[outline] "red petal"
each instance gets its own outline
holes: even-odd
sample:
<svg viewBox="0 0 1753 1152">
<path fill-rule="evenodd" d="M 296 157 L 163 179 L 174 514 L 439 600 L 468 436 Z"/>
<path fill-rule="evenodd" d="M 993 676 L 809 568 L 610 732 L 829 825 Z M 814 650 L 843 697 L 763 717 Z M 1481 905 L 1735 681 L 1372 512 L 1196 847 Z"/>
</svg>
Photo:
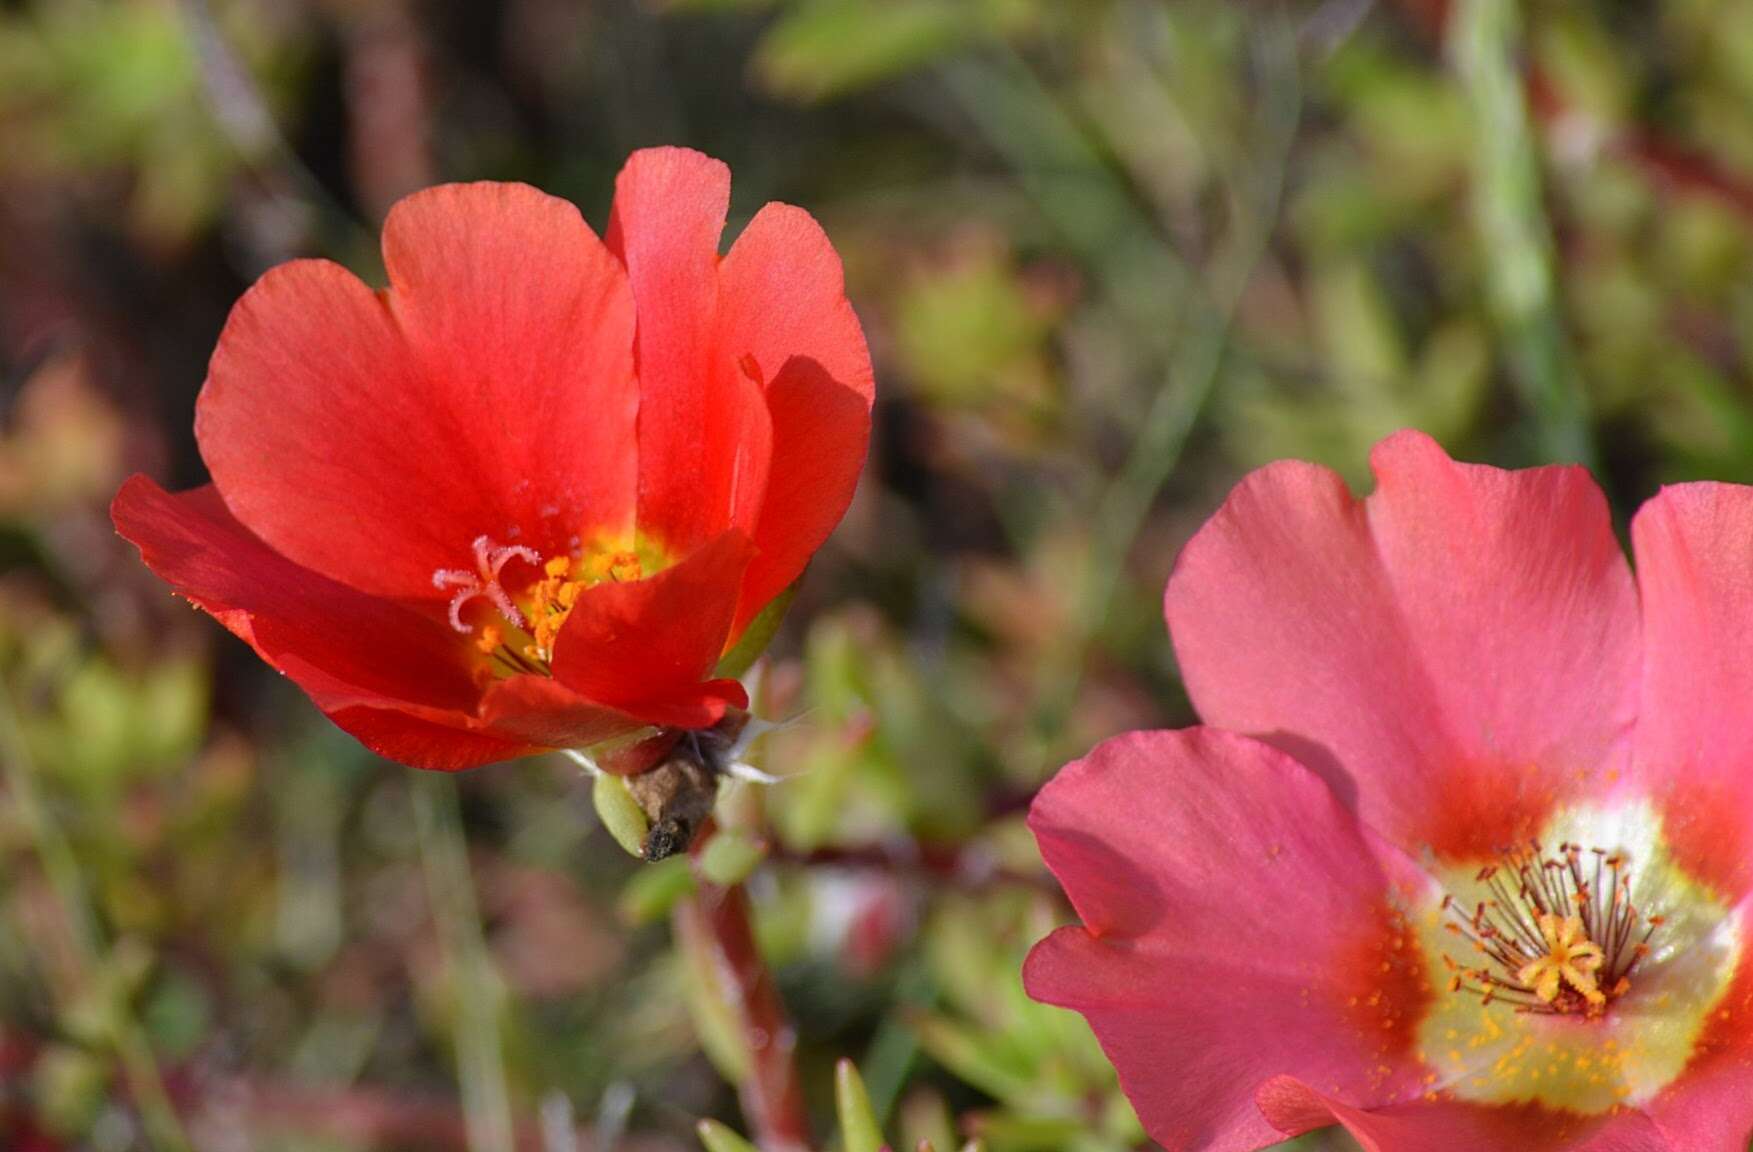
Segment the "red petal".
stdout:
<svg viewBox="0 0 1753 1152">
<path fill-rule="evenodd" d="M 1426 435 L 1404 432 L 1381 443 L 1372 456 L 1379 489 L 1361 502 L 1328 470 L 1288 461 L 1249 476 L 1184 551 L 1165 594 L 1169 627 L 1191 697 L 1205 722 L 1259 735 L 1292 751 L 1354 800 L 1365 821 L 1414 851 L 1428 845 L 1446 857 L 1486 856 L 1533 829 L 1551 805 L 1567 796 L 1600 788 L 1626 770 L 1637 703 L 1638 657 L 1637 597 L 1602 494 L 1582 468 L 1556 467 L 1514 472 L 1453 462 Z"/>
<path fill-rule="evenodd" d="M 456 771 L 509 760 L 544 750 L 534 744 L 479 731 L 473 731 L 425 720 L 404 712 L 352 706 L 328 714 L 330 720 L 376 754 L 407 765 L 429 770 Z"/>
<path fill-rule="evenodd" d="M 826 235 L 807 211 L 788 205 L 770 202 L 757 213 L 724 258 L 720 272 L 719 344 L 735 361 L 751 355 L 763 379 L 772 383 L 793 358 L 813 360 L 831 378 L 859 395 L 868 409 L 875 391 L 869 352 L 858 319 L 845 295 L 842 263 Z"/>
<path fill-rule="evenodd" d="M 173 496 L 142 475 L 125 482 L 111 508 L 117 530 L 139 548 L 146 565 L 179 593 L 206 610 L 306 690 L 325 712 L 353 706 L 411 705 L 436 711 L 472 712 L 479 698 L 462 646 L 443 623 L 397 603 L 358 592 L 285 559 L 254 536 L 232 516 L 212 485 Z"/>
<path fill-rule="evenodd" d="M 607 241 L 626 266 L 637 309 L 639 524 L 673 550 L 686 552 L 732 524 L 740 484 L 745 511 L 766 470 L 765 414 L 757 403 L 759 395 L 717 343 L 718 244 L 728 210 L 730 175 L 724 164 L 687 149 L 661 148 L 635 152 L 619 175 Z"/>
<path fill-rule="evenodd" d="M 393 288 L 380 299 L 340 266 L 317 261 L 297 261 L 268 272 L 238 303 L 221 336 L 197 410 L 197 437 L 216 484 L 239 519 L 286 557 L 365 591 L 405 598 L 440 598 L 431 578 L 437 568 L 473 568 L 470 545 L 478 535 L 558 553 L 569 536 L 599 524 L 625 524 L 632 497 L 636 393 L 631 377 L 632 306 L 622 271 L 570 204 L 523 186 L 479 184 L 431 189 L 399 203 L 385 225 L 384 250 Z"/>
<path fill-rule="evenodd" d="M 856 490 L 869 442 L 871 414 L 865 398 L 828 377 L 813 360 L 792 360 L 766 393 L 773 421 L 773 460 L 754 541 L 760 552 L 748 571 L 734 630 L 738 635 L 769 601 L 796 580 L 841 519 Z"/>
<path fill-rule="evenodd" d="M 623 268 L 570 203 L 519 184 L 478 183 L 434 188 L 408 197 L 391 209 L 382 237 L 386 267 L 394 287 L 389 304 L 426 372 L 446 379 L 447 394 L 468 397 L 473 408 L 462 415 L 483 438 L 478 483 L 508 499 L 510 513 L 524 530 L 522 541 L 549 555 L 565 551 L 571 534 L 631 527 L 636 493 L 636 420 L 640 397 L 633 373 L 634 303 Z"/>
<path fill-rule="evenodd" d="M 735 681 L 706 681 L 726 645 L 740 583 L 754 551 L 740 531 L 725 532 L 681 562 L 646 579 L 625 583 L 606 582 L 588 589 L 579 597 L 557 640 L 553 666 L 555 678 L 583 696 L 652 722 L 692 728 L 709 726 L 723 716 L 725 706 L 746 707 L 746 695 Z"/>
<path fill-rule="evenodd" d="M 482 709 L 483 721 L 493 729 L 539 745 L 557 748 L 578 748 L 626 735 L 647 725 L 644 720 L 585 697 L 556 680 L 535 676 L 518 676 L 490 685 Z"/>
<path fill-rule="evenodd" d="M 753 539 L 761 552 L 749 570 L 734 632 L 738 633 L 776 595 L 796 579 L 842 517 L 852 497 L 867 451 L 874 384 L 868 351 L 859 322 L 845 296 L 841 261 L 819 226 L 806 212 L 788 205 L 768 204 L 754 217 L 725 258 L 720 271 L 720 345 L 738 363 L 749 357 L 765 385 L 773 429 L 772 463 Z"/>
<path fill-rule="evenodd" d="M 303 688 L 334 722 L 380 754 L 417 767 L 451 770 L 507 759 L 547 747 L 581 747 L 660 723 L 704 728 L 721 718 L 727 705 L 744 706 L 747 698 L 734 680 L 664 684 L 667 694 L 620 708 L 587 698 L 556 680 L 525 676 L 493 683 L 484 695 L 476 685 L 465 644 L 440 620 L 397 603 L 365 594 L 294 564 L 265 545 L 232 517 L 212 486 L 173 496 L 141 475 L 124 485 L 111 510 L 119 531 L 138 546 L 147 565 L 181 594 L 202 607 Z M 732 591 L 713 593 L 686 582 L 716 562 L 730 562 L 719 577 L 733 590 L 747 554 L 746 542 L 739 549 L 719 547 L 666 586 L 674 595 L 646 596 L 651 615 L 638 623 L 671 627 L 680 620 L 710 655 L 698 658 L 705 672 L 718 655 L 710 631 L 725 627 Z M 606 659 L 619 660 L 644 647 L 629 636 L 625 645 L 605 645 Z M 658 638 L 651 652 L 671 651 L 679 641 Z M 704 608 L 699 618 L 678 608 L 690 601 Z M 614 587 L 637 590 L 657 580 Z"/>
<path fill-rule="evenodd" d="M 1254 1091 L 1273 1075 L 1291 1073 L 1340 1087 L 1347 1099 L 1379 1105 L 1422 1090 L 1415 1031 L 1430 996 L 1421 961 L 1401 946 L 1409 930 L 1393 910 L 1428 884 L 1415 867 L 1365 829 L 1316 775 L 1269 745 L 1213 729 L 1129 734 L 1107 742 L 1061 772 L 1036 799 L 1028 820 L 1046 860 L 1085 924 L 1056 932 L 1031 953 L 1023 975 L 1029 995 L 1085 1014 L 1151 1136 L 1168 1148 L 1259 1149 L 1277 1139 L 1254 1106 Z"/>
</svg>

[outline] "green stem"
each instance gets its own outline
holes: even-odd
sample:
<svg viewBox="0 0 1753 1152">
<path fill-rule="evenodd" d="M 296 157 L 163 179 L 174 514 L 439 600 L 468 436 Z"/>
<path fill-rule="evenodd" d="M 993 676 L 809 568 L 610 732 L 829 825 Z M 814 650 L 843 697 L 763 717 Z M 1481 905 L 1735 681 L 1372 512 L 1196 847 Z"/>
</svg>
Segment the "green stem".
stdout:
<svg viewBox="0 0 1753 1152">
<path fill-rule="evenodd" d="M 470 1152 L 514 1152 L 514 1130 L 506 1083 L 501 1032 L 502 993 L 488 954 L 465 844 L 454 780 L 434 773 L 415 774 L 412 791 L 422 866 L 450 980 L 456 1058 Z"/>
<path fill-rule="evenodd" d="M 1234 225 L 1203 286 L 1194 282 L 1187 265 L 1154 234 L 1112 181 L 1102 179 L 1102 164 L 1077 124 L 1018 60 L 988 75 L 971 69 L 949 75 L 952 89 L 1016 168 L 1020 182 L 1081 257 L 1090 261 L 1130 321 L 1146 335 L 1171 328 L 1176 335 L 1165 378 L 1151 400 L 1121 470 L 1094 498 L 1089 556 L 1069 629 L 1044 665 L 1037 714 L 1041 733 L 1052 741 L 1062 730 L 1080 686 L 1089 649 L 1105 621 L 1129 554 L 1157 496 L 1174 471 L 1191 432 L 1219 378 L 1236 307 L 1269 240 L 1278 212 L 1286 161 L 1302 109 L 1294 26 L 1283 17 L 1264 21 L 1257 45 L 1265 84 L 1257 126 L 1259 162 L 1245 180 L 1239 173 L 1230 188 Z M 1182 314 L 1174 318 L 1146 303 L 1184 299 Z M 1155 282 L 1139 283 L 1138 270 L 1151 269 Z M 1006 110 L 1026 107 L 1027 117 Z"/>
<path fill-rule="evenodd" d="M 1459 0 L 1450 19 L 1448 47 L 1472 108 L 1475 217 L 1485 259 L 1487 286 L 1494 315 L 1506 341 L 1513 376 L 1534 423 L 1540 448 L 1546 458 L 1594 466 L 1595 457 L 1584 389 L 1559 313 L 1550 237 L 1542 200 L 1540 166 L 1524 82 L 1516 62 L 1522 32 L 1517 0 Z"/>
</svg>

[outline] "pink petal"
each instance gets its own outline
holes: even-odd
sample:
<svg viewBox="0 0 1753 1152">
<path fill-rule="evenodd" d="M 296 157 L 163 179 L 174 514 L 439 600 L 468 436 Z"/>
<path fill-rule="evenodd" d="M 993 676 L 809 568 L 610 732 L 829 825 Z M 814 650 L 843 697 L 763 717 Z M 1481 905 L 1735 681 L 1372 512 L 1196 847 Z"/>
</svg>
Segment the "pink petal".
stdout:
<svg viewBox="0 0 1753 1152">
<path fill-rule="evenodd" d="M 1426 1100 L 1369 1111 L 1343 1103 L 1288 1076 L 1273 1080 L 1261 1089 L 1258 1105 L 1279 1132 L 1289 1136 L 1339 1123 L 1369 1152 L 1705 1152 L 1691 1144 L 1672 1144 L 1646 1115 L 1631 1109 L 1593 1118 L 1548 1111 L 1534 1106 L 1490 1107 L 1443 1100 Z"/>
<path fill-rule="evenodd" d="M 1185 549 L 1166 592 L 1166 616 L 1190 695 L 1206 723 L 1257 734 L 1295 754 L 1354 802 L 1363 819 L 1408 848 L 1430 846 L 1443 855 L 1484 855 L 1533 827 L 1554 803 L 1624 771 L 1636 708 L 1638 631 L 1636 594 L 1599 489 L 1580 467 L 1552 467 L 1516 472 L 1456 463 L 1422 433 L 1401 433 L 1382 442 L 1371 457 L 1379 488 L 1366 500 L 1353 499 L 1336 473 L 1289 461 L 1250 475 Z"/>
<path fill-rule="evenodd" d="M 1753 488 L 1700 482 L 1667 488 L 1641 508 L 1631 527 L 1643 604 L 1644 652 L 1642 707 L 1636 738 L 1640 777 L 1658 792 L 1677 855 L 1688 870 L 1734 896 L 1753 888 L 1753 671 Z"/>
<path fill-rule="evenodd" d="M 1060 930 L 1034 949 L 1023 973 L 1031 997 L 1080 1011 L 1088 1018 L 1152 1137 L 1171 1149 L 1252 1149 L 1280 1139 L 1255 1106 L 1255 1091 L 1274 1075 L 1291 1074 L 1336 1087 L 1340 1096 L 1367 1108 L 1419 1093 L 1414 1031 L 1430 995 L 1415 942 L 1394 909 L 1428 883 L 1417 870 L 1363 828 L 1320 779 L 1280 751 L 1248 738 L 1211 729 L 1122 735 L 1061 771 L 1036 800 L 1029 819 L 1046 861 L 1068 893 L 1084 925 Z"/>
</svg>

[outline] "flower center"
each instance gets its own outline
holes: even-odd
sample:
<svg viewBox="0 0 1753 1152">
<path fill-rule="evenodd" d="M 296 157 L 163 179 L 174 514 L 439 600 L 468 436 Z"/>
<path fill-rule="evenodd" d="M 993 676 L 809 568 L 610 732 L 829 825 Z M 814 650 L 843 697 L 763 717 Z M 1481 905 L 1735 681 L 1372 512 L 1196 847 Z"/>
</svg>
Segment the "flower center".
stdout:
<svg viewBox="0 0 1753 1152">
<path fill-rule="evenodd" d="M 1488 893 L 1468 909 L 1451 896 L 1445 896 L 1446 929 L 1469 943 L 1477 966 L 1469 966 L 1444 953 L 1451 991 L 1478 996 L 1487 1004 L 1500 999 L 1527 1013 L 1596 1016 L 1631 990 L 1631 974 L 1651 951 L 1651 938 L 1664 921 L 1661 916 L 1645 917 L 1633 901 L 1631 872 L 1624 854 L 1560 843 L 1556 856 L 1545 857 L 1538 842 L 1505 853 L 1501 861 L 1482 868 L 1475 879 Z"/>
<path fill-rule="evenodd" d="M 1428 985 L 1453 989 L 1430 998 L 1414 1028 L 1415 1052 L 1427 1069 L 1425 1082 L 1431 1095 L 1488 1104 L 1534 1104 L 1576 1115 L 1596 1115 L 1652 1099 L 1682 1074 L 1707 1034 L 1732 1011 L 1723 1001 L 1741 961 L 1741 916 L 1723 895 L 1691 876 L 1674 857 L 1660 810 L 1647 798 L 1621 794 L 1601 803 L 1581 803 L 1552 811 L 1532 842 L 1492 859 L 1426 861 L 1433 883 L 1411 913 Z"/>
<path fill-rule="evenodd" d="M 475 648 L 487 659 L 483 669 L 494 678 L 523 674 L 550 675 L 555 642 L 583 591 L 606 581 L 624 582 L 640 580 L 665 566 L 663 551 L 648 543 L 636 542 L 629 546 L 607 541 L 589 547 L 575 543 L 574 552 L 545 558 L 533 548 L 521 545 L 497 546 L 489 537 L 481 536 L 472 543 L 475 569 L 438 569 L 431 578 L 435 588 L 454 591 L 448 606 L 449 625 L 459 633 L 475 635 Z M 537 569 L 537 575 L 508 587 L 502 576 L 513 560 Z M 493 610 L 486 620 L 469 621 L 465 616 L 480 601 Z"/>
</svg>

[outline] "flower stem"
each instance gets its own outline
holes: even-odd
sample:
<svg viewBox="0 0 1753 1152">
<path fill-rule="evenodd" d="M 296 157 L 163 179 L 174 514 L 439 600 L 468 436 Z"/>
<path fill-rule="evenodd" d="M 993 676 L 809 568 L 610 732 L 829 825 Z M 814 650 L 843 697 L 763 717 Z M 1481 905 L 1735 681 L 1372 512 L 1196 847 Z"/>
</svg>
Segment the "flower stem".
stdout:
<svg viewBox="0 0 1753 1152">
<path fill-rule="evenodd" d="M 1448 48 L 1474 116 L 1473 170 L 1476 229 L 1490 258 L 1484 263 L 1491 302 L 1545 458 L 1594 466 L 1596 462 L 1586 394 L 1563 324 L 1550 233 L 1543 204 L 1538 144 L 1518 60 L 1523 33 L 1520 9 L 1514 0 L 1459 0 L 1450 16 Z"/>
<path fill-rule="evenodd" d="M 456 1057 L 470 1152 L 512 1152 L 514 1133 L 506 1081 L 501 1030 L 503 996 L 486 945 L 463 833 L 454 781 L 436 774 L 417 773 L 412 791 L 423 869 L 453 991 Z"/>
<path fill-rule="evenodd" d="M 774 982 L 754 939 L 749 899 L 742 885 L 724 888 L 702 882 L 696 893 L 676 906 L 673 923 L 681 946 L 703 953 L 718 977 L 719 989 L 740 1030 L 750 1060 L 738 1088 L 745 1116 L 764 1152 L 808 1152 L 810 1141 L 808 1120 L 794 1058 L 796 1031 L 786 1014 Z"/>
</svg>

